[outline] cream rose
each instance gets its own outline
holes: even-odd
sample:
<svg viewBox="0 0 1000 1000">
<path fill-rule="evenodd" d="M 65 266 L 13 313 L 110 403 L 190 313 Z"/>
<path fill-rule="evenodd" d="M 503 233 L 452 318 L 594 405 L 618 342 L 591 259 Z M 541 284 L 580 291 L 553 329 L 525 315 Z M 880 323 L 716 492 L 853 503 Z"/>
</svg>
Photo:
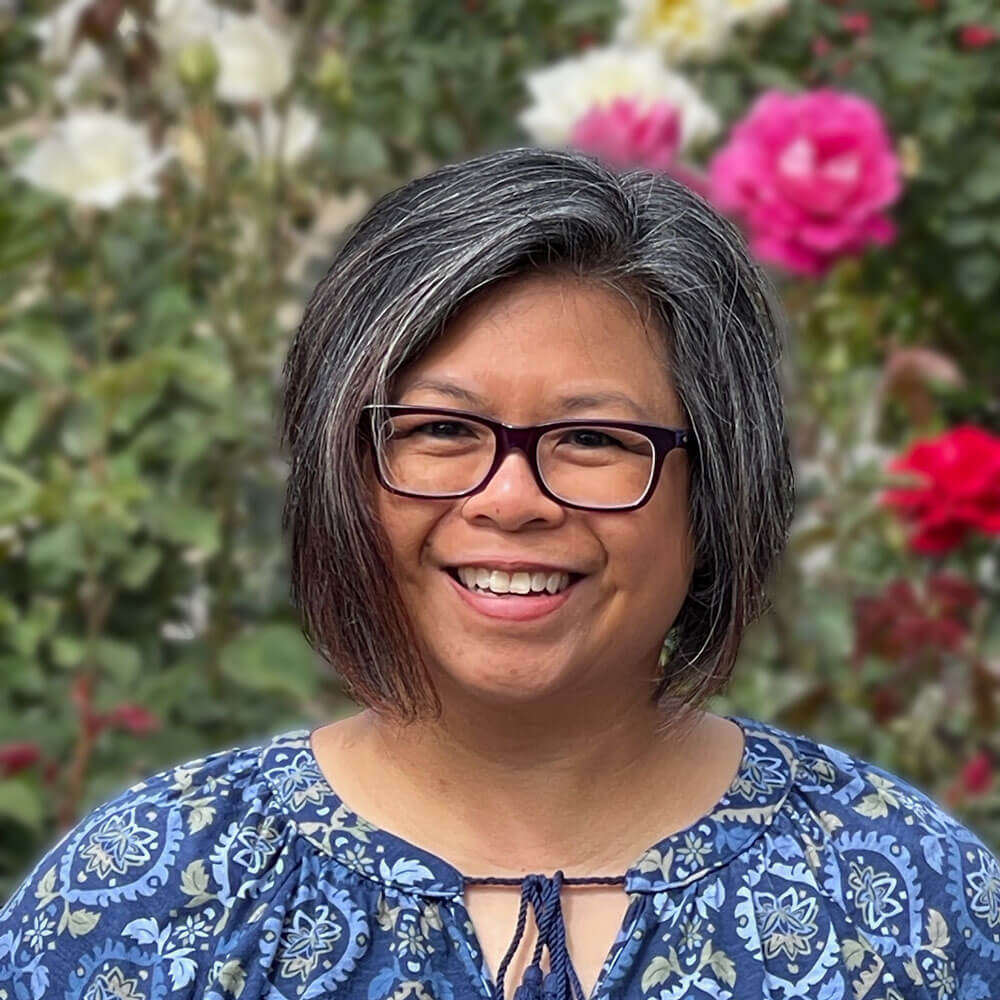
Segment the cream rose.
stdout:
<svg viewBox="0 0 1000 1000">
<path fill-rule="evenodd" d="M 129 196 L 152 198 L 158 194 L 154 176 L 173 154 L 169 148 L 156 151 L 151 147 L 145 128 L 111 112 L 84 109 L 75 111 L 55 124 L 49 134 L 40 140 L 15 170 L 16 175 L 30 184 L 83 205 L 111 209 Z"/>
</svg>

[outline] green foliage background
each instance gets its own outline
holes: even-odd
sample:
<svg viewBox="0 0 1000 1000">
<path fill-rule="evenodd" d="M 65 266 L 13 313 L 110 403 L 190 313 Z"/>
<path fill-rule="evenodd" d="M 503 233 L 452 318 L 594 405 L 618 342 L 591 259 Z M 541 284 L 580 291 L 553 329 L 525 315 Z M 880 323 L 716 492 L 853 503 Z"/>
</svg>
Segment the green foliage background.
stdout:
<svg viewBox="0 0 1000 1000">
<path fill-rule="evenodd" d="M 300 725 L 314 725 L 356 710 L 305 642 L 288 598 L 287 563 L 279 524 L 285 466 L 275 442 L 277 379 L 292 330 L 344 227 L 371 198 L 437 163 L 527 140 L 517 125 L 527 71 L 608 38 L 619 10 L 613 0 L 467 0 L 463 3 L 311 2 L 284 6 L 296 43 L 294 95 L 322 116 L 322 134 L 309 160 L 291 170 L 255 168 L 228 134 L 234 112 L 192 81 L 179 108 L 164 101 L 147 73 L 154 56 L 96 25 L 109 70 L 88 93 L 162 132 L 179 124 L 198 136 L 205 159 L 198 184 L 178 161 L 163 171 L 161 196 L 104 213 L 76 209 L 2 173 L 0 193 L 0 742 L 35 741 L 48 764 L 0 780 L 0 895 L 5 895 L 58 832 L 125 785 L 182 759 Z M 732 689 L 710 707 L 769 719 L 869 757 L 939 796 L 972 753 L 984 749 L 999 760 L 996 706 L 1000 661 L 995 540 L 979 539 L 938 566 L 908 554 L 900 528 L 873 502 L 885 476 L 864 454 L 898 451 L 911 439 L 965 421 L 1000 430 L 1000 84 L 994 51 L 966 52 L 954 40 L 961 24 L 1000 22 L 987 3 L 883 0 L 865 38 L 842 30 L 838 5 L 801 1 L 760 34 L 740 33 L 720 59 L 684 71 L 731 124 L 762 90 L 829 86 L 863 93 L 878 104 L 909 159 L 905 195 L 893 212 L 901 234 L 893 247 L 841 265 L 822 281 L 784 281 L 796 333 L 789 364 L 794 445 L 801 468 L 799 518 L 772 614 L 750 633 Z M 913 672 L 873 659 L 852 668 L 852 600 L 898 576 L 918 579 L 944 564 L 975 578 L 985 595 L 970 653 Z M 27 152 L 43 122 L 60 111 L 30 27 L 44 5 L 29 2 L 7 17 L 0 35 L 0 155 L 8 169 Z M 961 387 L 924 386 L 934 408 L 916 421 L 912 399 L 885 381 L 885 361 L 896 348 L 929 347 L 954 360 L 966 378 Z M 994 788 L 953 810 L 1000 847 L 1000 793 Z M 126 703 L 146 706 L 160 725 L 144 735 L 116 725 L 92 732 L 85 719 Z M 887 682 L 901 694 L 906 708 L 885 725 L 876 718 L 871 692 Z M 831 44 L 822 57 L 812 51 L 819 35 Z"/>
</svg>

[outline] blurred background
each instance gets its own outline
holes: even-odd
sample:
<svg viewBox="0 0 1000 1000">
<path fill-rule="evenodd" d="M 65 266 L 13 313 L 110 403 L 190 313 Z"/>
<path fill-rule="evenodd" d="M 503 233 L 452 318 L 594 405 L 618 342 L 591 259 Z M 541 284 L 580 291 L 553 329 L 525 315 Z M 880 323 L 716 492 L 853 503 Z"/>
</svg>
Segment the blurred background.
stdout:
<svg viewBox="0 0 1000 1000">
<path fill-rule="evenodd" d="M 882 0 L 877 4 L 807 0 L 304 0 L 240 5 L 194 0 L 0 0 L 0 810 L 0 899 L 11 891 L 44 849 L 86 812 L 143 776 L 202 754 L 357 711 L 305 641 L 291 603 L 280 517 L 286 464 L 276 443 L 277 383 L 291 334 L 345 230 L 379 194 L 439 164 L 512 144 L 580 148 L 621 166 L 637 164 L 675 174 L 737 221 L 782 291 L 792 322 L 787 368 L 789 427 L 797 471 L 798 511 L 771 612 L 748 633 L 732 685 L 709 709 L 764 719 L 863 756 L 912 781 L 1000 850 L 1000 210 L 1000 9 L 989 0 Z M 895 806 L 889 792 L 868 806 L 882 812 Z"/>
</svg>

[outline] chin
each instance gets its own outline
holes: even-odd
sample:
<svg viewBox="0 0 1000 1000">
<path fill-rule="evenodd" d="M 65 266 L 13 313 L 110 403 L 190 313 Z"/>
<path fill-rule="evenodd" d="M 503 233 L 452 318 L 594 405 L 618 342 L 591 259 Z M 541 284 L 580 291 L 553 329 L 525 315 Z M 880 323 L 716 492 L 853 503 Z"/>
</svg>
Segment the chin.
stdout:
<svg viewBox="0 0 1000 1000">
<path fill-rule="evenodd" d="M 511 667 L 511 657 L 498 657 L 494 667 L 486 656 L 468 658 L 476 665 L 471 669 L 456 668 L 444 670 L 443 687 L 459 688 L 463 697 L 485 703 L 510 706 L 528 705 L 563 692 L 569 683 L 568 670 L 558 670 L 547 656 L 548 663 L 537 662 L 522 652 L 516 667 Z"/>
</svg>

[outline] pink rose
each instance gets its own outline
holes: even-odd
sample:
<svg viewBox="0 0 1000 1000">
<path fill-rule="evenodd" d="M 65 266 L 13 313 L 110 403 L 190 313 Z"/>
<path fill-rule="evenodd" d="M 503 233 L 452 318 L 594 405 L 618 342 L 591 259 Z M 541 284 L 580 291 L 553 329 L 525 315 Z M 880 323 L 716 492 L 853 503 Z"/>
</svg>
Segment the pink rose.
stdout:
<svg viewBox="0 0 1000 1000">
<path fill-rule="evenodd" d="M 636 99 L 619 97 L 607 105 L 595 105 L 575 123 L 570 136 L 570 144 L 577 149 L 595 156 L 616 168 L 641 167 L 668 173 L 700 194 L 707 195 L 706 181 L 695 169 L 675 161 L 681 138 L 681 120 L 679 110 L 664 100 L 645 106 Z"/>
<path fill-rule="evenodd" d="M 728 143 L 715 155 L 710 167 L 711 198 L 721 209 L 746 217 L 753 251 L 760 259 L 775 262 L 798 274 L 821 275 L 841 256 L 861 253 L 870 243 L 887 244 L 895 237 L 895 226 L 881 210 L 894 201 L 900 192 L 899 165 L 878 109 L 858 95 L 823 89 L 800 95 L 771 91 L 758 98 L 746 116 L 733 127 Z"/>
<path fill-rule="evenodd" d="M 828 54 L 832 47 L 830 41 L 824 36 L 820 35 L 813 40 L 811 48 L 813 53 L 816 57 L 821 58 Z"/>
<path fill-rule="evenodd" d="M 592 107 L 573 127 L 569 141 L 575 148 L 598 157 L 617 167 L 642 166 L 657 170 L 666 170 L 673 162 L 680 140 L 680 115 L 677 109 L 665 101 L 659 101 L 643 109 L 637 100 L 628 98 L 617 98 L 608 105 Z"/>
<path fill-rule="evenodd" d="M 869 14 L 864 12 L 853 12 L 851 13 L 844 13 L 841 17 L 841 25 L 844 30 L 849 33 L 859 35 L 864 35 L 869 33 L 871 29 L 871 19 Z"/>
</svg>

